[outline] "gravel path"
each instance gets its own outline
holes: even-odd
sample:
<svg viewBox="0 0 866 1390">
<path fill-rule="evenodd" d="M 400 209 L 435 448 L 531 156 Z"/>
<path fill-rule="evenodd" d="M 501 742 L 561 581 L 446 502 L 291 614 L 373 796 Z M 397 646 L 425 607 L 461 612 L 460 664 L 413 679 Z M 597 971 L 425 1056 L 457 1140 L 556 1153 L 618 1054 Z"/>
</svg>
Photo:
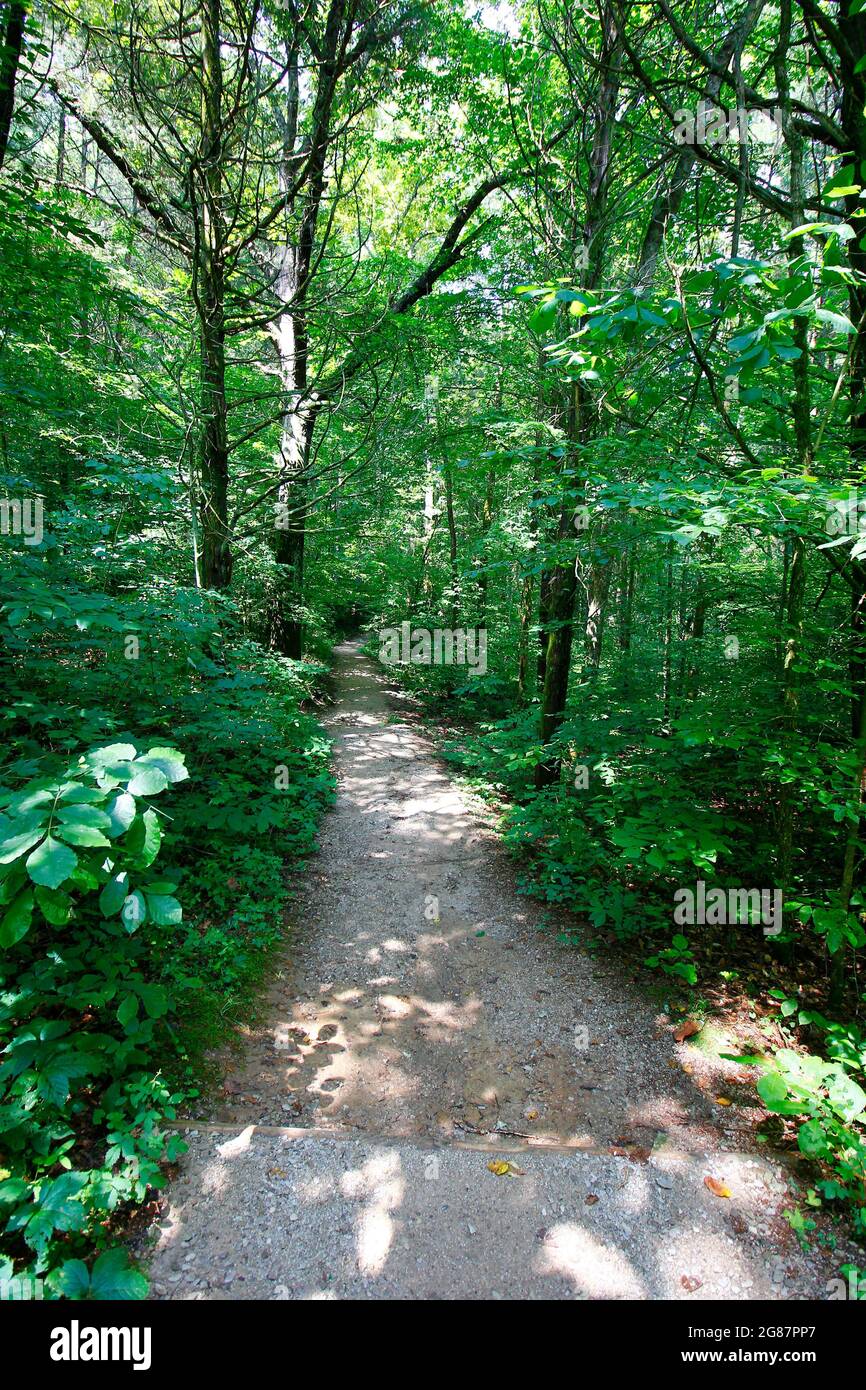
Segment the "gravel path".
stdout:
<svg viewBox="0 0 866 1390">
<path fill-rule="evenodd" d="M 243 1062 L 230 1071 L 209 1127 L 195 1128 L 151 1260 L 154 1298 L 823 1298 L 842 1256 L 803 1255 L 783 1218 L 790 1176 L 775 1158 L 751 1151 L 747 1103 L 719 1106 L 719 1088 L 736 1097 L 740 1070 L 673 1041 L 670 1024 L 612 968 L 538 934 L 541 908 L 515 893 L 512 870 L 482 806 L 452 784 L 424 738 L 395 715 L 398 697 L 354 641 L 337 648 L 337 701 L 330 715 L 340 795 L 322 830 L 320 855 L 306 881 L 289 949 L 269 991 L 264 1023 L 250 1030 Z M 707 1177 L 731 1193 L 714 1196 Z M 509 1161 L 517 1174 L 490 1170 Z"/>
</svg>

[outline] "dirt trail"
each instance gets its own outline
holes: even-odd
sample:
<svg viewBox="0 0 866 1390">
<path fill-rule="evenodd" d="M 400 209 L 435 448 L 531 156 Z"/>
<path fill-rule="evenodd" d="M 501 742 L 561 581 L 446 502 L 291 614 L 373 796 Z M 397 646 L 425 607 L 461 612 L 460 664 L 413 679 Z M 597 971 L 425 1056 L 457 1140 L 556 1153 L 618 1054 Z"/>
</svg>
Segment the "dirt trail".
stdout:
<svg viewBox="0 0 866 1390">
<path fill-rule="evenodd" d="M 336 702 L 328 720 L 334 736 L 339 797 L 322 830 L 320 855 L 306 878 L 289 949 L 268 995 L 265 1023 L 250 1032 L 243 1063 L 230 1072 L 211 1124 L 195 1131 L 151 1265 L 156 1297 L 531 1297 L 822 1297 L 840 1259 L 804 1258 L 781 1216 L 788 1176 L 774 1159 L 748 1152 L 746 1110 L 719 1106 L 705 1069 L 684 1073 L 666 1021 L 607 965 L 563 947 L 538 930 L 541 908 L 516 894 L 510 865 L 481 805 L 452 784 L 425 740 L 396 714 L 399 696 L 353 641 L 336 649 Z M 523 1174 L 499 1177 L 487 1168 L 499 1149 Z M 708 1175 L 728 1185 L 732 1198 L 714 1197 L 704 1183 Z M 254 1126 L 287 1127 L 297 1133 L 265 1133 Z"/>
</svg>

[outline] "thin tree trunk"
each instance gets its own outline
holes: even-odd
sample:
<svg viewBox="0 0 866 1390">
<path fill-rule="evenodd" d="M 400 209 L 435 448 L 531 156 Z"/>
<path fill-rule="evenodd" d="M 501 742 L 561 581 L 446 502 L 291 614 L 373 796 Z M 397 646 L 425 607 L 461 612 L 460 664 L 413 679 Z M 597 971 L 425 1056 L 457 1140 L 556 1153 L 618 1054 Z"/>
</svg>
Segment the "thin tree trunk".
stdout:
<svg viewBox="0 0 866 1390">
<path fill-rule="evenodd" d="M 797 667 L 803 635 L 803 614 L 806 586 L 806 549 L 803 537 L 796 535 L 790 543 L 785 629 L 783 635 L 783 730 L 787 744 L 792 744 L 797 731 L 800 694 Z M 803 140 L 792 125 L 789 94 L 788 55 L 791 39 L 791 0 L 780 0 L 780 36 L 774 57 L 774 67 L 784 114 L 783 134 L 789 154 L 792 227 L 801 226 L 804 220 Z M 794 342 L 801 352 L 792 364 L 794 387 L 792 410 L 798 466 L 805 475 L 811 472 L 812 458 L 811 397 L 809 370 L 809 345 L 807 328 L 804 319 L 797 319 L 793 329 Z M 791 882 L 793 870 L 795 799 L 792 783 L 785 779 L 780 785 L 779 831 L 779 872 L 783 901 Z M 788 261 L 794 266 L 804 253 L 803 237 L 796 237 L 788 242 Z"/>
<path fill-rule="evenodd" d="M 225 380 L 225 321 L 224 242 L 222 195 L 222 101 L 223 89 L 220 47 L 220 0 L 204 0 L 202 15 L 202 122 L 199 247 L 197 268 L 201 358 L 201 429 L 199 498 L 201 525 L 201 570 L 203 587 L 221 589 L 229 585 L 232 571 L 232 558 L 228 523 L 228 455 Z"/>
<path fill-rule="evenodd" d="M 59 108 L 58 131 L 57 153 L 55 183 L 58 188 L 62 187 L 64 179 L 65 167 L 66 111 L 61 105 Z"/>
<path fill-rule="evenodd" d="M 519 699 L 525 702 L 529 684 L 529 632 L 533 617 L 534 583 L 533 574 L 525 574 L 522 580 L 521 586 L 519 616 L 520 628 L 518 646 L 518 669 L 517 678 Z"/>
<path fill-rule="evenodd" d="M 669 727 L 671 700 L 672 644 L 673 610 L 673 570 L 671 549 L 674 542 L 668 542 L 665 570 L 665 581 L 664 592 L 665 598 L 663 660 L 663 726 L 666 733 Z"/>
<path fill-rule="evenodd" d="M 595 548 L 589 571 L 588 602 L 585 630 L 585 661 L 591 680 L 598 675 L 601 658 L 605 613 L 611 578 L 611 565 L 606 556 L 603 563 Z"/>
<path fill-rule="evenodd" d="M 600 64 L 602 73 L 595 106 L 595 123 L 583 223 L 583 287 L 594 289 L 601 285 L 604 256 L 601 234 L 604 226 L 611 171 L 611 149 L 620 79 L 621 46 L 613 7 L 607 6 L 603 16 L 603 47 Z M 549 624 L 545 651 L 540 734 L 543 745 L 551 745 L 565 714 L 570 671 L 577 581 L 577 563 L 559 567 L 553 576 L 549 598 Z M 567 410 L 567 437 L 571 443 L 586 445 L 596 425 L 594 406 L 584 390 L 575 382 Z M 536 767 L 535 784 L 540 789 L 559 780 L 561 761 L 551 748 Z M 564 502 L 559 521 L 558 540 L 573 537 L 573 504 Z M 566 456 L 573 462 L 573 452 Z"/>
<path fill-rule="evenodd" d="M 443 466 L 443 473 L 445 493 L 446 515 L 449 545 L 450 606 L 451 627 L 456 629 L 457 623 L 458 578 L 457 558 L 458 550 L 453 491 L 453 477 L 450 462 L 444 457 Z"/>
<path fill-rule="evenodd" d="M 627 699 L 630 691 L 632 657 L 631 652 L 635 581 L 635 558 L 629 536 L 622 560 L 624 573 L 621 581 L 618 643 L 621 654 L 621 687 L 623 699 Z"/>
<path fill-rule="evenodd" d="M 10 0 L 0 51 L 0 168 L 3 164 L 8 146 L 14 108 L 16 78 L 23 48 L 27 6 L 19 0 Z"/>
</svg>

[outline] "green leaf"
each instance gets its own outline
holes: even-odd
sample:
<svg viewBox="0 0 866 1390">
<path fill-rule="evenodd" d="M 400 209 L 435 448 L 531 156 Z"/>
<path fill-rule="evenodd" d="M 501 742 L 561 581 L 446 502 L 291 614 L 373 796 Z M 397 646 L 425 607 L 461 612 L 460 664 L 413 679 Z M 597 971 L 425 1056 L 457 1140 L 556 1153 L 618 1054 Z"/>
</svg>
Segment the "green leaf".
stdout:
<svg viewBox="0 0 866 1390">
<path fill-rule="evenodd" d="M 162 986 L 155 984 L 138 985 L 138 992 L 149 1018 L 155 1018 L 161 1017 L 168 1012 L 169 1004 L 167 993 Z"/>
<path fill-rule="evenodd" d="M 135 994 L 129 993 L 125 997 L 118 1008 L 116 1014 L 118 1021 L 125 1028 L 135 1019 L 137 1018 L 139 1006 L 139 1002 Z"/>
<path fill-rule="evenodd" d="M 129 880 L 128 873 L 122 872 L 114 875 L 103 888 L 99 898 L 100 909 L 104 917 L 112 916 L 120 911 L 129 893 Z"/>
<path fill-rule="evenodd" d="M 124 927 L 129 934 L 133 934 L 144 922 L 147 917 L 147 907 L 142 893 L 137 890 L 126 897 L 121 912 L 121 919 Z"/>
<path fill-rule="evenodd" d="M 756 1089 L 767 1109 L 774 1110 L 780 1103 L 787 1102 L 788 1090 L 786 1083 L 778 1072 L 772 1071 L 759 1078 Z"/>
<path fill-rule="evenodd" d="M 854 326 L 845 315 L 822 308 L 817 308 L 814 315 L 818 320 L 831 326 L 839 333 L 850 334 L 855 332 Z"/>
<path fill-rule="evenodd" d="M 157 925 L 176 925 L 182 922 L 182 907 L 178 900 L 172 896 L 147 893 L 147 900 L 148 911 L 151 918 Z"/>
<path fill-rule="evenodd" d="M 87 804 L 78 804 L 68 807 L 60 807 L 57 814 L 59 820 L 66 824 L 89 827 L 104 830 L 108 829 L 111 823 L 109 815 L 99 807 Z"/>
<path fill-rule="evenodd" d="M 12 862 L 20 857 L 41 840 L 44 833 L 44 826 L 37 827 L 5 838 L 0 842 L 0 863 L 5 864 Z"/>
<path fill-rule="evenodd" d="M 78 782 L 73 782 L 65 785 L 58 798 L 59 802 L 66 804 L 76 804 L 102 802 L 105 794 L 100 790 Z"/>
<path fill-rule="evenodd" d="M 43 843 L 27 858 L 26 865 L 28 874 L 34 882 L 50 888 L 57 888 L 70 877 L 78 861 L 74 851 L 48 835 Z"/>
<path fill-rule="evenodd" d="M 136 760 L 136 769 L 144 762 L 150 765 L 158 766 L 170 783 L 176 783 L 187 779 L 189 774 L 186 768 L 184 755 L 174 748 L 168 747 L 155 747 L 148 750 L 144 757 Z"/>
<path fill-rule="evenodd" d="M 0 947 L 7 949 L 14 945 L 26 935 L 31 923 L 34 900 L 34 891 L 28 886 L 17 895 L 0 922 Z"/>
<path fill-rule="evenodd" d="M 81 847 L 106 847 L 110 845 L 110 840 L 98 829 L 88 826 L 71 824 L 57 826 L 57 836 L 67 843 Z"/>
<path fill-rule="evenodd" d="M 90 1274 L 84 1261 L 77 1259 L 64 1261 L 63 1265 L 51 1271 L 46 1277 L 46 1282 L 50 1290 L 60 1298 L 79 1300 L 86 1298 L 90 1291 Z"/>
<path fill-rule="evenodd" d="M 102 1253 L 95 1262 L 91 1277 L 91 1293 L 94 1298 L 100 1300 L 121 1300 L 126 1301 L 145 1299 L 148 1289 L 148 1281 L 144 1274 L 133 1266 L 126 1251 L 119 1246 Z"/>
<path fill-rule="evenodd" d="M 71 915 L 72 901 L 68 894 L 62 891 L 39 886 L 35 889 L 36 902 L 44 917 L 51 925 L 62 926 L 68 922 Z"/>
<path fill-rule="evenodd" d="M 117 793 L 107 804 L 106 811 L 110 824 L 107 832 L 113 839 L 126 832 L 133 822 L 136 812 L 136 805 L 134 797 L 127 792 Z"/>
<path fill-rule="evenodd" d="M 819 1157 L 826 1153 L 829 1147 L 827 1137 L 824 1130 L 819 1122 L 813 1119 L 806 1122 L 800 1126 L 797 1136 L 798 1144 L 801 1152 L 811 1157 Z"/>
<path fill-rule="evenodd" d="M 103 847 L 110 843 L 105 834 L 111 828 L 112 822 L 110 816 L 99 807 L 88 804 L 76 804 L 71 806 L 61 807 L 58 811 L 58 820 L 62 823 L 56 828 L 58 837 L 71 844 L 88 847 Z"/>
<path fill-rule="evenodd" d="M 134 766 L 133 775 L 128 783 L 128 791 L 135 796 L 158 794 L 168 786 L 168 780 L 161 768 L 155 765 L 141 765 L 137 762 Z"/>
<path fill-rule="evenodd" d="M 56 1053 L 40 1066 L 38 1076 L 37 1088 L 40 1094 L 58 1106 L 64 1106 L 70 1094 L 70 1081 L 93 1073 L 96 1067 L 92 1055 L 68 1049 Z"/>
<path fill-rule="evenodd" d="M 131 762 L 137 756 L 137 749 L 131 744 L 114 744 L 89 751 L 87 755 L 87 762 L 96 769 L 120 762 Z"/>
<path fill-rule="evenodd" d="M 162 832 L 158 816 L 152 808 L 148 808 L 142 815 L 137 816 L 127 835 L 125 843 L 128 850 L 143 867 L 147 867 L 157 858 L 162 838 Z"/>
<path fill-rule="evenodd" d="M 828 1098 L 833 1108 L 847 1124 L 852 1123 L 866 1108 L 866 1093 L 841 1066 L 832 1069 L 828 1079 Z"/>
</svg>

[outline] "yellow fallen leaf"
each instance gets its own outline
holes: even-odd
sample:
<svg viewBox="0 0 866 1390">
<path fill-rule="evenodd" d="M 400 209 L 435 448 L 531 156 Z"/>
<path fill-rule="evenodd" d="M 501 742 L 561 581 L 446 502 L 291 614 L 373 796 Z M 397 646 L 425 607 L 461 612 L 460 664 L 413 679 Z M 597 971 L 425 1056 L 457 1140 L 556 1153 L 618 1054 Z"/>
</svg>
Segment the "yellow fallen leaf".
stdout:
<svg viewBox="0 0 866 1390">
<path fill-rule="evenodd" d="M 538 1119 L 538 1110 L 530 1110 L 526 1116 L 526 1120 L 533 1121 Z"/>
<path fill-rule="evenodd" d="M 731 1100 L 729 1098 L 721 1096 L 717 1096 L 716 1099 L 717 1104 L 724 1106 L 728 1106 L 732 1104 Z"/>
<path fill-rule="evenodd" d="M 693 1075 L 693 1067 L 688 1064 L 683 1064 L 682 1069 L 683 1072 L 688 1075 Z"/>
<path fill-rule="evenodd" d="M 511 1163 L 503 1160 L 494 1160 L 487 1163 L 488 1170 L 498 1176 L 521 1176 L 525 1175 L 524 1171 L 518 1168 Z"/>
<path fill-rule="evenodd" d="M 272 1167 L 267 1170 L 268 1176 L 281 1178 L 285 1178 L 287 1175 L 286 1171 L 278 1167 Z"/>
<path fill-rule="evenodd" d="M 707 1174 L 704 1179 L 704 1185 L 716 1196 L 722 1198 L 730 1198 L 731 1194 L 730 1189 L 717 1179 Z"/>
</svg>

